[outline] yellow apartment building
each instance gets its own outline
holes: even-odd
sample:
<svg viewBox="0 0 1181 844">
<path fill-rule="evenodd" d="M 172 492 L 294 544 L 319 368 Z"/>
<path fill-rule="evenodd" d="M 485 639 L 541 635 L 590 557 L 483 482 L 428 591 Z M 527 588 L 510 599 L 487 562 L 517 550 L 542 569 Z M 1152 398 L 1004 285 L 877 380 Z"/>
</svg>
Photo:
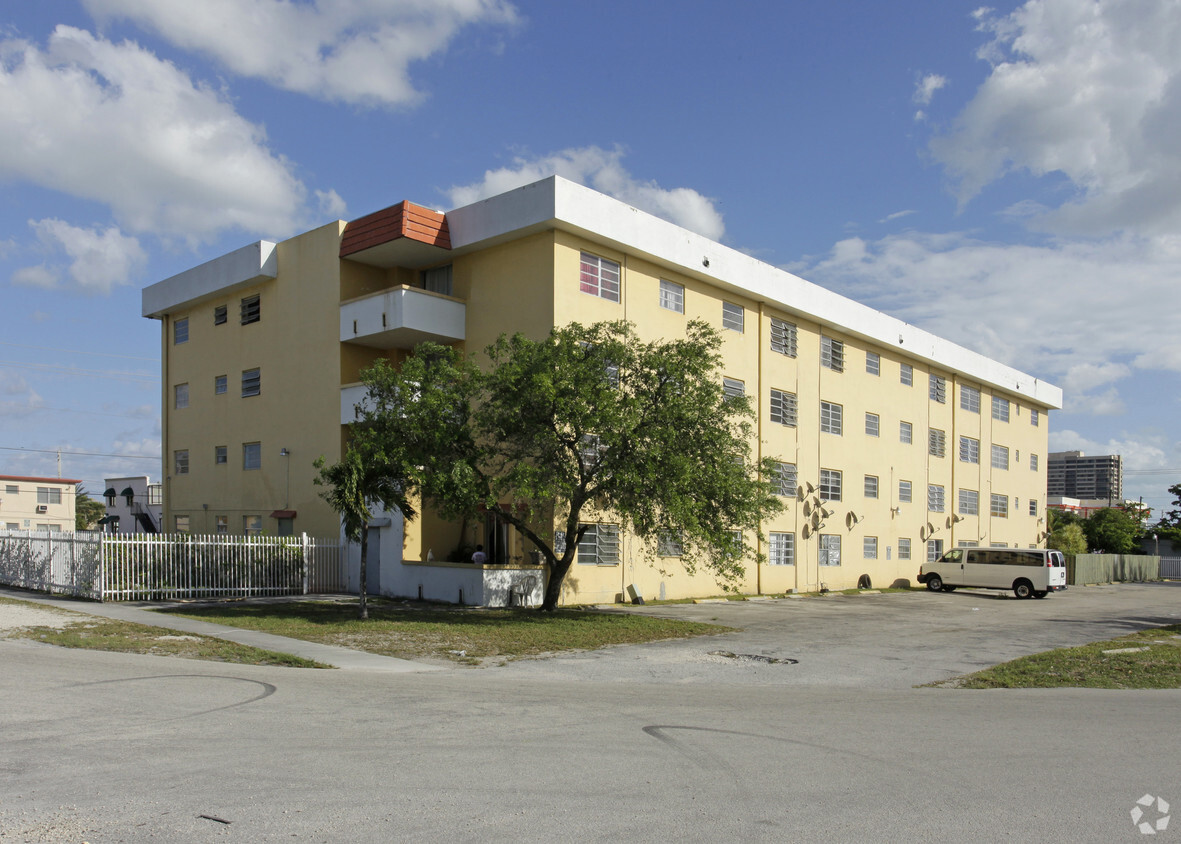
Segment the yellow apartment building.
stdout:
<svg viewBox="0 0 1181 844">
<path fill-rule="evenodd" d="M 555 325 L 625 319 L 646 339 L 680 337 L 689 319 L 707 320 L 724 334 L 724 387 L 751 397 L 758 413 L 754 456 L 776 456 L 785 511 L 764 526 L 766 563 L 749 562 L 741 592 L 767 594 L 913 580 L 922 561 L 959 545 L 1031 547 L 1044 541 L 1049 410 L 1061 408 L 1061 389 L 576 183 L 553 177 L 443 214 L 405 202 L 350 222 L 337 221 L 278 243 L 260 241 L 144 289 L 143 315 L 162 321 L 164 529 L 200 533 L 337 535 L 340 523 L 313 486 L 315 458 L 339 459 L 355 406 L 364 396 L 359 373 L 381 356 L 396 361 L 425 339 L 479 352 L 504 332 L 543 338 Z M 483 541 L 492 556 L 486 568 L 529 568 L 530 549 L 507 525 L 444 522 L 427 514 L 405 525 L 395 512 L 376 517 L 370 532 L 379 550 L 369 586 L 387 594 L 453 597 L 449 584 L 472 566 L 452 559 L 457 548 Z M 645 596 L 674 598 L 718 592 L 711 576 L 678 574 L 674 560 L 654 560 L 604 513 L 567 578 L 566 602 L 612 601 L 632 584 Z"/>
<path fill-rule="evenodd" d="M 0 529 L 11 531 L 75 532 L 76 489 L 81 480 L 0 475 Z"/>
</svg>

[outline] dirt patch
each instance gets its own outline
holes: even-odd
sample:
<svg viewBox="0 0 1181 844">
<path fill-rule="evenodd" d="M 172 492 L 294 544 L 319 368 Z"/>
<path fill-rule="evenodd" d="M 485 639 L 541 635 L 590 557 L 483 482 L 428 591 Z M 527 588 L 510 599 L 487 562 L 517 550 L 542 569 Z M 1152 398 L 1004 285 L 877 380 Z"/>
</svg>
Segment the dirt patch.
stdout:
<svg viewBox="0 0 1181 844">
<path fill-rule="evenodd" d="M 38 607 L 23 603 L 0 601 L 0 634 L 13 630 L 40 626 L 61 629 L 73 623 L 91 619 L 91 616 L 78 613 L 61 611 L 55 609 Z"/>
</svg>

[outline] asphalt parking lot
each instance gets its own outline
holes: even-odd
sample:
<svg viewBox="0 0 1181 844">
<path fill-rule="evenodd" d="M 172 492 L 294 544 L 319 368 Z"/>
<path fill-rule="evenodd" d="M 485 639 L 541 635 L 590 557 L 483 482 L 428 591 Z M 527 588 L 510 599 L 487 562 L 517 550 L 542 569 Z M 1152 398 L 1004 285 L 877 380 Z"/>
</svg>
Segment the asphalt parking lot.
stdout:
<svg viewBox="0 0 1181 844">
<path fill-rule="evenodd" d="M 1035 602 L 987 592 L 883 594 L 720 604 L 645 606 L 633 611 L 720 622 L 742 630 L 708 638 L 613 648 L 491 667 L 413 673 L 250 666 L 62 649 L 24 640 L 0 640 L 0 840 L 115 842 L 186 841 L 603 841 L 1144 841 L 1130 814 L 1147 794 L 1181 807 L 1177 774 L 1181 736 L 1167 725 L 1181 692 L 1066 689 L 973 691 L 911 687 L 1027 653 L 1181 620 L 1181 585 L 1147 584 L 1076 589 Z M 1148 817 L 1156 823 L 1169 816 L 1155 802 Z"/>
<path fill-rule="evenodd" d="M 670 604 L 630 607 L 626 611 L 720 624 L 741 630 L 723 636 L 612 649 L 511 664 L 499 670 L 605 681 L 663 680 L 680 682 L 711 681 L 727 678 L 741 682 L 871 688 L 907 688 L 966 674 L 1024 655 L 1113 637 L 1147 627 L 1181 623 L 1181 586 L 1181 582 L 1074 587 L 1041 600 L 1018 600 L 1009 592 L 962 589 L 952 593 L 912 592 L 829 596 L 699 604 Z M 735 659 L 711 654 L 721 650 L 755 659 Z M 759 657 L 797 662 L 763 662 Z"/>
</svg>

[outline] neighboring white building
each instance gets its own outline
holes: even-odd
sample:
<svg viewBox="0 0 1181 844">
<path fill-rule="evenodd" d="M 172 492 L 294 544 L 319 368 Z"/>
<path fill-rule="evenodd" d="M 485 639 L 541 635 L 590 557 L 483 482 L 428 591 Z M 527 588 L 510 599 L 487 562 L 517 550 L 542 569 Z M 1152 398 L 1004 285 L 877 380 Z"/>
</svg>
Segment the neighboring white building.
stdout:
<svg viewBox="0 0 1181 844">
<path fill-rule="evenodd" d="M 162 516 L 162 504 L 161 485 L 151 483 L 148 475 L 105 479 L 106 489 L 104 495 L 107 515 L 99 522 L 104 533 L 159 533 Z"/>
</svg>

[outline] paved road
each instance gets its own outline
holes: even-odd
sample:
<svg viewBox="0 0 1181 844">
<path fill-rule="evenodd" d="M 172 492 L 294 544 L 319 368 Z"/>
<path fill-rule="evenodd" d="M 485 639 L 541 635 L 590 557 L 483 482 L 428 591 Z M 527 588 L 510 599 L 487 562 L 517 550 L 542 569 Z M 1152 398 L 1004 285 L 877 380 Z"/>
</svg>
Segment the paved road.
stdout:
<svg viewBox="0 0 1181 844">
<path fill-rule="evenodd" d="M 910 687 L 913 680 L 939 679 L 990 659 L 1178 619 L 1181 591 L 1165 584 L 1076 590 L 1038 602 L 976 594 L 877 596 L 769 603 L 648 608 L 643 611 L 713 618 L 746 628 L 739 634 L 486 668 L 424 673 L 282 669 L 61 650 L 30 642 L 0 642 L 0 840 L 27 841 L 484 841 L 492 840 L 885 841 L 1143 841 L 1128 813 L 1143 794 L 1159 795 L 1181 809 L 1181 739 L 1169 722 L 1181 702 L 1179 692 L 1025 691 L 974 692 Z M 800 659 L 797 664 L 768 664 L 708 655 L 711 649 Z M 917 640 L 931 644 L 930 657 L 913 647 Z M 1177 825 L 1151 841 L 1179 836 Z"/>
</svg>

